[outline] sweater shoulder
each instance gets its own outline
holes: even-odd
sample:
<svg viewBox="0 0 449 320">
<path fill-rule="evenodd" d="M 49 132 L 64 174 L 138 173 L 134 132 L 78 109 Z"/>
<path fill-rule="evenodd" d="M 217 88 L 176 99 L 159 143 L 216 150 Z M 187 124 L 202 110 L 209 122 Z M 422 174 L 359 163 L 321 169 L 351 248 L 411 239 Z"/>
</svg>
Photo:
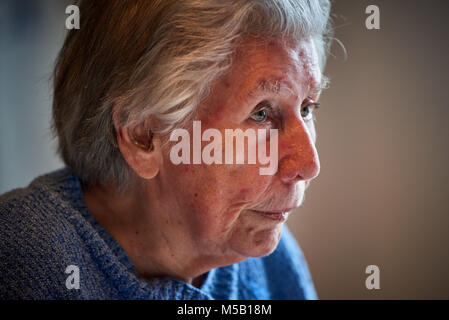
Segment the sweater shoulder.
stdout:
<svg viewBox="0 0 449 320">
<path fill-rule="evenodd" d="M 59 284 L 64 278 L 65 266 L 70 262 L 70 248 L 75 248 L 81 245 L 75 229 L 68 219 L 65 211 L 63 198 L 54 187 L 57 183 L 54 173 L 52 177 L 44 176 L 35 179 L 28 187 L 13 190 L 0 196 L 0 257 L 0 271 L 1 277 L 0 298 L 28 298 L 33 299 L 41 297 L 57 297 L 57 292 L 44 292 L 46 287 L 43 283 L 58 279 Z"/>
<path fill-rule="evenodd" d="M 48 204 L 50 201 L 58 200 L 58 198 L 62 198 L 62 192 L 57 192 L 67 189 L 67 184 L 70 185 L 74 181 L 66 182 L 70 177 L 70 172 L 66 169 L 62 169 L 37 177 L 26 187 L 14 189 L 1 195 L 0 196 L 0 222 L 11 215 L 25 213 L 29 211 L 38 212 L 44 212 L 42 205 Z"/>
<path fill-rule="evenodd" d="M 28 187 L 15 189 L 0 196 L 0 239 L 1 237 L 0 246 L 4 247 L 2 244 L 13 239 L 17 240 L 44 242 L 45 237 L 58 234 L 69 226 L 65 210 L 64 200 L 62 194 L 55 187 L 58 183 L 57 179 L 59 171 L 55 173 L 36 178 Z"/>
</svg>

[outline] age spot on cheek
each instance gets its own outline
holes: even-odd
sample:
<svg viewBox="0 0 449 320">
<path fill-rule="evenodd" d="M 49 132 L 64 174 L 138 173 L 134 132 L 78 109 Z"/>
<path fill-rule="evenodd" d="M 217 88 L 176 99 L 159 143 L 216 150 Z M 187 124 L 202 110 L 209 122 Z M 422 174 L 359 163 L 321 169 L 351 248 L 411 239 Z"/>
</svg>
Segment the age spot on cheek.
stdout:
<svg viewBox="0 0 449 320">
<path fill-rule="evenodd" d="M 246 202 L 248 201 L 252 201 L 254 197 L 254 189 L 252 188 L 243 188 L 238 190 L 239 199 Z"/>
<path fill-rule="evenodd" d="M 245 197 L 246 199 L 247 193 L 248 195 L 249 190 L 248 188 L 242 188 L 244 189 L 240 189 L 240 193 L 244 199 Z"/>
</svg>

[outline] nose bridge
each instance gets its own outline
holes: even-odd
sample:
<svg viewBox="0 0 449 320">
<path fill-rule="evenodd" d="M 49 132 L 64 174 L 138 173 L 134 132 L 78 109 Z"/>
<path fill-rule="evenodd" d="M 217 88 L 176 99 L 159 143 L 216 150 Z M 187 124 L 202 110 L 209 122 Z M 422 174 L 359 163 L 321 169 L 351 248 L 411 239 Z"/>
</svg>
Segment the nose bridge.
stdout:
<svg viewBox="0 0 449 320">
<path fill-rule="evenodd" d="M 281 154 L 279 166 L 279 170 L 281 178 L 284 182 L 295 182 L 303 180 L 310 180 L 314 178 L 319 174 L 320 164 L 317 150 L 316 149 L 312 134 L 304 122 L 299 119 L 295 119 L 295 122 L 288 127 L 285 133 L 283 142 L 281 146 L 283 150 L 280 150 Z"/>
</svg>

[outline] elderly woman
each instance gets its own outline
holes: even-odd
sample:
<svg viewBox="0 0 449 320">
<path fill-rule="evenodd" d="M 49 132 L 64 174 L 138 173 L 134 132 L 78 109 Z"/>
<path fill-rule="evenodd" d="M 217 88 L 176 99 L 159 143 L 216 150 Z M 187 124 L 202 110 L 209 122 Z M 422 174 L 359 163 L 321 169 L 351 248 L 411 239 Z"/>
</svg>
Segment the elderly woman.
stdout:
<svg viewBox="0 0 449 320">
<path fill-rule="evenodd" d="M 225 0 L 108 1 L 80 1 L 81 27 L 69 32 L 58 58 L 54 75 L 53 127 L 59 143 L 59 152 L 67 167 L 35 179 L 27 188 L 14 190 L 2 196 L 0 202 L 0 298 L 36 299 L 312 299 L 316 296 L 306 264 L 295 240 L 284 225 L 289 213 L 301 204 L 306 188 L 319 171 L 313 114 L 324 81 L 322 75 L 330 40 L 329 16 L 330 6 L 328 0 L 262 0 L 240 1 Z M 275 168 L 274 172 L 261 172 L 268 164 L 259 157 L 268 149 Z M 231 161 L 255 150 L 257 144 L 258 158 L 252 162 Z M 228 144 L 228 132 L 234 133 L 230 141 L 246 138 L 244 145 Z"/>
</svg>

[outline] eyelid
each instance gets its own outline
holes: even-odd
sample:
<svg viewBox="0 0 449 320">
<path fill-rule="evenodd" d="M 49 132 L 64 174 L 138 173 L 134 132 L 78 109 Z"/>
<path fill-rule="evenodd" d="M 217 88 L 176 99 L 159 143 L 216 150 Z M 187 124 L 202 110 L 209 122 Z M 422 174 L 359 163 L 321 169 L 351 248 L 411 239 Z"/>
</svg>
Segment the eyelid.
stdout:
<svg viewBox="0 0 449 320">
<path fill-rule="evenodd" d="M 305 98 L 301 106 L 302 107 L 309 105 L 313 105 L 317 108 L 319 108 L 320 103 L 316 102 L 315 100 L 310 97 L 306 97 L 308 98 Z"/>
<path fill-rule="evenodd" d="M 313 109 L 318 109 L 320 105 L 320 103 L 316 102 L 310 102 L 312 103 L 308 103 L 306 106 L 308 105 L 309 106 L 313 105 L 314 106 Z"/>
<path fill-rule="evenodd" d="M 265 109 L 273 110 L 272 104 L 266 100 L 263 101 L 257 104 L 255 109 L 254 109 L 253 113 Z M 260 105 L 260 107 L 256 107 L 258 106 Z"/>
</svg>

